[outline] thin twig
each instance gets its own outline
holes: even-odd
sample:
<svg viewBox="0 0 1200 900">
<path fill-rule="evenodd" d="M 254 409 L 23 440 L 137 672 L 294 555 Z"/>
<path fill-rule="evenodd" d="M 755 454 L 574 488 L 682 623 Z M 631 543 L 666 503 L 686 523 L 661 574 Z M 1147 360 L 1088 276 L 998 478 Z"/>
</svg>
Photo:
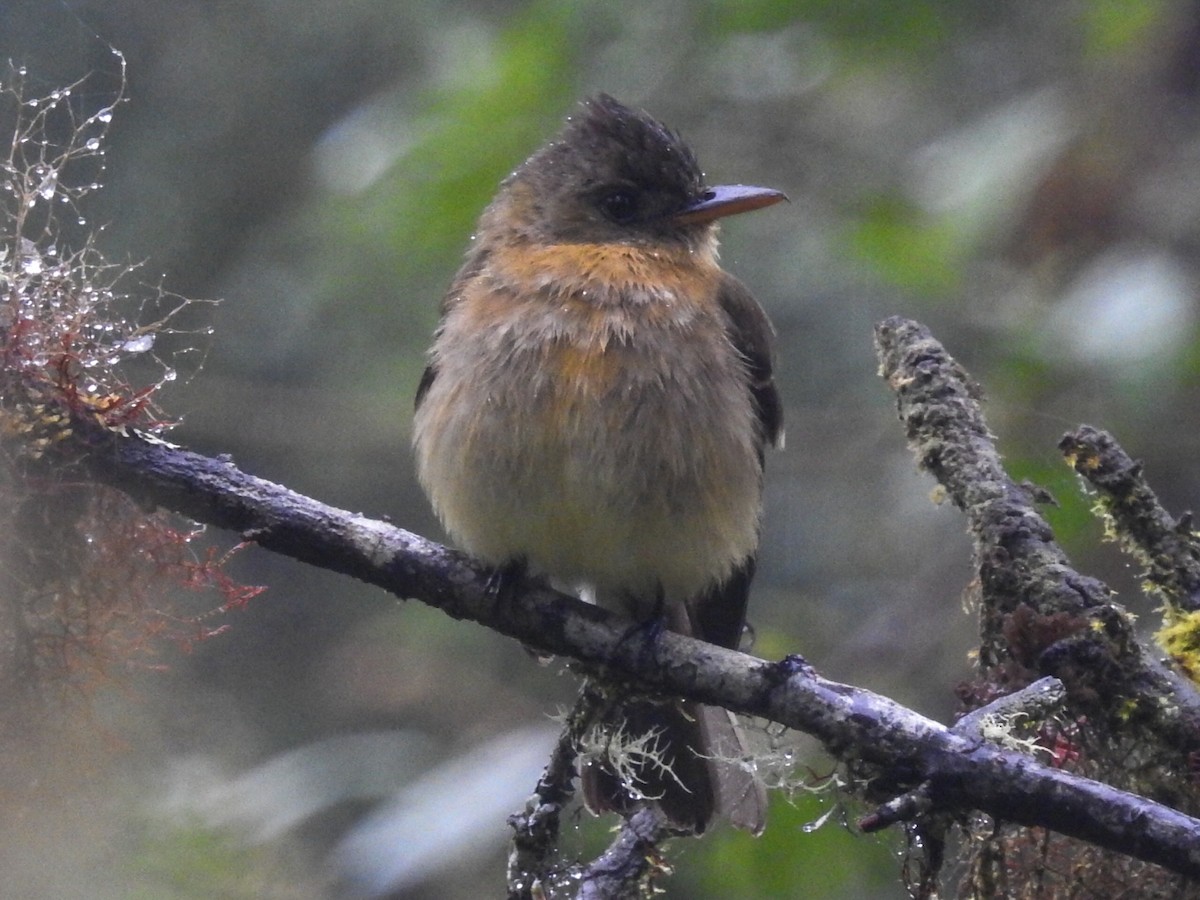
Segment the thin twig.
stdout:
<svg viewBox="0 0 1200 900">
<path fill-rule="evenodd" d="M 581 740 L 593 723 L 597 713 L 605 704 L 605 698 L 591 680 L 585 680 L 574 708 L 568 716 L 546 767 L 523 811 L 508 818 L 514 831 L 509 854 L 507 879 L 509 900 L 531 900 L 535 890 L 553 880 L 550 863 L 557 849 L 561 813 L 574 794 L 575 765 Z"/>
<path fill-rule="evenodd" d="M 665 871 L 665 864 L 658 858 L 657 851 L 662 842 L 673 835 L 668 822 L 656 807 L 643 807 L 623 823 L 618 835 L 605 852 L 581 872 L 575 900 L 621 900 L 645 896 L 648 892 L 648 882 L 657 871 Z"/>
</svg>

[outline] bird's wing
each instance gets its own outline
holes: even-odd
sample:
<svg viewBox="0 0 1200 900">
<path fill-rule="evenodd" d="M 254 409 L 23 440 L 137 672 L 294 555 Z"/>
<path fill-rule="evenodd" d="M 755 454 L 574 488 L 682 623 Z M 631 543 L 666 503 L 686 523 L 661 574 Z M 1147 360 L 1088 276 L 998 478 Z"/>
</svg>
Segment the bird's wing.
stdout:
<svg viewBox="0 0 1200 900">
<path fill-rule="evenodd" d="M 487 247 L 473 247 L 463 265 L 456 274 L 440 304 L 440 321 L 435 333 L 435 343 L 445 317 L 461 296 L 466 284 L 477 275 L 486 263 L 489 253 Z M 424 370 L 416 391 L 414 401 L 414 411 L 420 407 L 423 400 L 436 378 L 437 372 L 436 364 L 431 361 Z"/>
<path fill-rule="evenodd" d="M 726 315 L 729 338 L 746 362 L 752 397 L 760 425 L 763 445 L 782 447 L 784 433 L 782 404 L 774 380 L 774 330 L 765 312 L 746 287 L 737 279 L 725 273 L 718 291 L 718 302 Z"/>
<path fill-rule="evenodd" d="M 765 446 L 781 446 L 783 439 L 783 411 L 773 374 L 773 352 L 774 330 L 766 314 L 747 288 L 735 277 L 725 274 L 718 291 L 718 301 L 726 315 L 729 340 L 744 358 L 749 378 L 749 386 L 759 425 L 759 460 L 761 465 Z M 713 643 L 736 649 L 741 642 L 750 585 L 755 571 L 755 558 L 752 554 L 737 565 L 729 577 L 689 603 L 693 635 Z"/>
</svg>

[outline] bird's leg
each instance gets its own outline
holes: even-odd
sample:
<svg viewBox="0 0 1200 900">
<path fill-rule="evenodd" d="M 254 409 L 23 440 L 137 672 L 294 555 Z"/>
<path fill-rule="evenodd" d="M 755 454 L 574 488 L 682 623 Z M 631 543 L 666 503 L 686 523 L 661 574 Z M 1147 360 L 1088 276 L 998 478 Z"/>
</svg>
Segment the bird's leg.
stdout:
<svg viewBox="0 0 1200 900">
<path fill-rule="evenodd" d="M 614 655 L 625 642 L 637 638 L 642 640 L 642 652 L 650 654 L 650 660 L 654 659 L 655 649 L 662 633 L 666 630 L 666 613 L 665 593 L 660 583 L 655 589 L 653 605 L 649 616 L 628 628 L 619 640 L 614 650 Z M 629 596 L 629 605 L 630 609 L 637 609 L 636 597 Z"/>
<path fill-rule="evenodd" d="M 525 556 L 519 556 L 495 567 L 489 575 L 485 584 L 485 591 L 491 598 L 496 607 L 508 604 L 514 598 L 516 588 L 526 577 L 528 569 L 528 564 Z"/>
</svg>

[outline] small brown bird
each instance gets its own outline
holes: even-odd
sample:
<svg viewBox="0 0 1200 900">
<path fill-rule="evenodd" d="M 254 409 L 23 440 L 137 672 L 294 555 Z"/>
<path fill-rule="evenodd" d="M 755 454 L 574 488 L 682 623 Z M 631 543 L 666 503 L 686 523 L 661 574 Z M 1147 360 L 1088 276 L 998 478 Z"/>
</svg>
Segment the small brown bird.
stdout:
<svg viewBox="0 0 1200 900">
<path fill-rule="evenodd" d="M 445 527 L 464 550 L 497 567 L 524 566 L 643 622 L 660 616 L 668 629 L 734 649 L 740 643 L 759 534 L 764 446 L 782 443 L 782 412 L 772 373 L 772 327 L 748 289 L 717 265 L 716 219 L 785 200 L 779 191 L 755 187 L 706 187 L 694 155 L 678 135 L 644 113 L 600 94 L 585 101 L 561 132 L 506 179 L 480 219 L 472 245 L 444 300 L 429 363 L 417 393 L 414 438 L 419 477 Z M 718 813 L 756 834 L 764 827 L 766 799 L 760 781 L 742 764 L 745 741 L 726 710 L 638 697 L 620 705 L 607 724 L 612 745 L 641 739 L 665 764 L 601 758 L 583 766 L 584 799 L 593 811 L 629 812 L 640 802 L 654 802 L 681 831 L 702 832 Z"/>
</svg>

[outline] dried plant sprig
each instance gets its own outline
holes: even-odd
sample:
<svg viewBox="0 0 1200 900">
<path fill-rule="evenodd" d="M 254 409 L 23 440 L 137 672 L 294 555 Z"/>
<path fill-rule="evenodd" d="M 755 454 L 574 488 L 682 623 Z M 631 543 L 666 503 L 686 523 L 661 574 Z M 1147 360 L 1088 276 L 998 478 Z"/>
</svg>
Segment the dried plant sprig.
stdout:
<svg viewBox="0 0 1200 900">
<path fill-rule="evenodd" d="M 82 212 L 81 200 L 101 187 L 106 141 L 115 111 L 125 102 L 125 61 L 114 51 L 120 72 L 115 90 L 94 91 L 89 77 L 47 93 L 31 94 L 26 70 L 12 67 L 0 81 L 0 631 L 10 639 L 0 642 L 0 699 L 83 693 L 128 667 L 151 665 L 164 638 L 186 647 L 223 629 L 209 624 L 212 615 L 244 603 L 261 590 L 236 583 L 223 569 L 233 552 L 200 546 L 203 528 L 164 512 L 149 512 L 117 490 L 93 483 L 69 464 L 48 471 L 30 467 L 86 421 L 113 431 L 159 435 L 175 423 L 157 405 L 162 387 L 199 369 L 211 329 L 195 309 L 202 303 L 135 282 L 140 266 L 108 262 Z M 216 591 L 218 607 L 195 615 L 181 598 L 197 590 Z M 42 705 L 7 703 L 4 710 L 37 709 Z"/>
<path fill-rule="evenodd" d="M 193 371 L 202 359 L 211 328 L 204 324 L 187 328 L 185 311 L 201 303 L 158 288 L 127 288 L 140 266 L 108 262 L 96 245 L 96 231 L 87 231 L 79 202 L 101 186 L 106 139 L 115 111 L 124 101 L 124 59 L 117 53 L 121 76 L 114 94 L 97 111 L 84 112 L 87 78 L 35 98 L 27 97 L 25 70 L 11 67 L 8 79 L 0 81 L 0 148 L 0 255 L 0 434 L 34 435 L 17 446 L 36 455 L 45 440 L 55 440 L 54 406 L 73 414 L 87 413 L 112 428 L 136 427 L 157 434 L 173 424 L 156 405 L 155 396 L 163 386 L 178 379 L 183 362 Z M 129 373 L 132 368 L 140 373 L 136 383 Z"/>
</svg>

